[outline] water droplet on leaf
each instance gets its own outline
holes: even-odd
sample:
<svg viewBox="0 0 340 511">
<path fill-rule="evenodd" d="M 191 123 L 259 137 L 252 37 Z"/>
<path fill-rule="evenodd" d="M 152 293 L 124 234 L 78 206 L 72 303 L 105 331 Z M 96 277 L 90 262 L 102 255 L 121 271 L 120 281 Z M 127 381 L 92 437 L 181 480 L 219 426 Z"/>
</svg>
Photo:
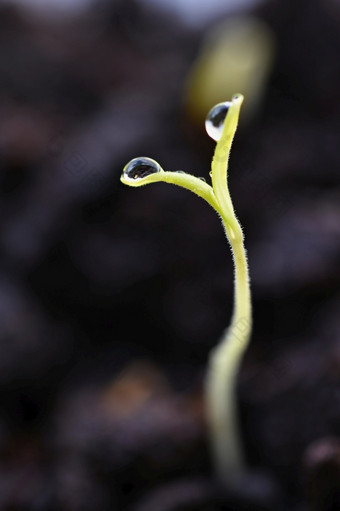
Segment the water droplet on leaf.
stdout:
<svg viewBox="0 0 340 511">
<path fill-rule="evenodd" d="M 231 104 L 230 102 L 224 102 L 216 105 L 210 110 L 206 118 L 205 124 L 206 130 L 209 136 L 216 141 L 218 141 L 222 134 L 224 122 L 228 111 Z"/>
<path fill-rule="evenodd" d="M 152 174 L 160 172 L 162 170 L 159 164 L 154 160 L 150 158 L 144 157 L 138 157 L 130 161 L 124 168 L 123 175 L 125 179 L 130 180 L 134 180 L 134 181 L 142 179 Z"/>
</svg>

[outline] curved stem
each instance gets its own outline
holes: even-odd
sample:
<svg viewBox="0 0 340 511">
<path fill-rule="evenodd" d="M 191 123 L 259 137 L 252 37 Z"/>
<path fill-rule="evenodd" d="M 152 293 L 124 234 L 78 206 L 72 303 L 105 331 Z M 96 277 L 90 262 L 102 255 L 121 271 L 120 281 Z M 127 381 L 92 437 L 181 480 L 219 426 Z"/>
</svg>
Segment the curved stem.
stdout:
<svg viewBox="0 0 340 511">
<path fill-rule="evenodd" d="M 233 238 L 228 237 L 228 224 L 231 219 L 226 220 L 222 215 L 222 220 L 231 246 L 235 271 L 234 284 L 235 290 L 234 309 L 231 323 L 217 346 L 212 351 L 210 356 L 206 384 L 206 393 L 208 413 L 208 419 L 211 432 L 211 443 L 218 477 L 222 481 L 233 479 L 239 476 L 244 470 L 244 464 L 237 416 L 236 397 L 236 388 L 237 376 L 242 356 L 247 346 L 250 337 L 252 320 L 251 315 L 251 303 L 248 267 L 241 228 L 236 218 L 233 227 Z"/>
<path fill-rule="evenodd" d="M 183 172 L 174 172 L 164 171 L 162 168 L 161 172 L 153 173 L 142 179 L 136 180 L 125 179 L 124 173 L 121 177 L 121 182 L 133 187 L 140 187 L 151 183 L 164 182 L 176 185 L 191 191 L 202 198 L 207 202 L 219 213 L 218 204 L 212 187 L 205 182 L 193 175 Z"/>
</svg>

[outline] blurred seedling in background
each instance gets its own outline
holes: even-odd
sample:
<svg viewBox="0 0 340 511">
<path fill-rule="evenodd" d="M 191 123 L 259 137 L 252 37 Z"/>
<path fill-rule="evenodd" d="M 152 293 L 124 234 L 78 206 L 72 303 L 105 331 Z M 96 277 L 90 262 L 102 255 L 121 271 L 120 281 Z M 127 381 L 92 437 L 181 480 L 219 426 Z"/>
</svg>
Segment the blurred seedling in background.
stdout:
<svg viewBox="0 0 340 511">
<path fill-rule="evenodd" d="M 248 14 L 242 14 L 228 17 L 208 30 L 202 42 L 200 49 L 187 77 L 185 102 L 188 113 L 193 120 L 200 123 L 205 119 L 206 113 L 214 105 L 231 96 L 236 90 L 243 94 L 247 99 L 246 103 L 243 108 L 242 121 L 243 125 L 247 124 L 258 112 L 265 94 L 268 80 L 270 76 L 275 56 L 275 38 L 267 23 L 255 16 Z"/>
<path fill-rule="evenodd" d="M 237 127 L 243 96 L 235 93 L 231 101 L 217 104 L 208 113 L 205 124 L 208 135 L 217 142 L 210 172 L 211 185 L 197 177 L 182 171 L 164 171 L 156 161 L 150 158 L 140 157 L 131 160 L 124 168 L 121 180 L 124 184 L 135 187 L 157 182 L 171 183 L 190 190 L 207 201 L 220 216 L 233 256 L 235 275 L 234 284 L 235 288 L 234 309 L 230 326 L 223 335 L 221 341 L 211 352 L 206 379 L 206 397 L 207 417 L 210 430 L 210 438 L 217 474 L 221 481 L 235 479 L 244 472 L 244 464 L 238 426 L 235 395 L 238 371 L 243 354 L 249 342 L 252 327 L 249 276 L 242 229 L 236 217 L 228 187 L 227 177 L 228 163 L 231 146 Z"/>
</svg>

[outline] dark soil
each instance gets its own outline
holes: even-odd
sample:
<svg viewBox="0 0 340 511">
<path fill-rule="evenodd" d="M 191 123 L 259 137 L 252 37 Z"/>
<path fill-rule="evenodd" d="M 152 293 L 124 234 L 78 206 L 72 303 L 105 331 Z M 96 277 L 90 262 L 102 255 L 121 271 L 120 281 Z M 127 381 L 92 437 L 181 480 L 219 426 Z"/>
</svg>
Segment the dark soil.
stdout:
<svg viewBox="0 0 340 511">
<path fill-rule="evenodd" d="M 253 292 L 254 333 L 239 376 L 238 397 L 241 428 L 248 471 L 237 486 L 217 484 L 209 452 L 202 389 L 209 350 L 215 345 L 231 316 L 233 296 L 232 261 L 216 214 L 192 194 L 163 184 L 133 190 L 118 181 L 124 164 L 137 155 L 149 155 L 171 170 L 180 168 L 207 178 L 214 145 L 183 107 L 186 79 L 209 25 L 196 30 L 184 26 L 175 17 L 126 1 L 96 2 L 86 15 L 61 22 L 38 19 L 17 8 L 0 4 L 0 395 L 0 511 L 340 511 L 340 152 L 339 148 L 340 90 L 340 5 L 334 0 L 271 0 L 252 11 L 266 22 L 275 35 L 276 54 L 261 108 L 248 124 L 241 126 L 234 143 L 230 169 L 230 189 L 246 238 Z"/>
</svg>

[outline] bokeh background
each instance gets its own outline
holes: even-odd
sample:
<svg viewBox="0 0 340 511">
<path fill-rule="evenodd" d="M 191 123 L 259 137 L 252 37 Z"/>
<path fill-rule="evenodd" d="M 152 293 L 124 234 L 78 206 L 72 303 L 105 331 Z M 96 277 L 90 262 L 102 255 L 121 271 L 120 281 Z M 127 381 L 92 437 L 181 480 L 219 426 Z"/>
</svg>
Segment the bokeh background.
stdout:
<svg viewBox="0 0 340 511">
<path fill-rule="evenodd" d="M 28 2 L 0 2 L 0 510 L 127 510 L 170 511 L 230 509 L 231 498 L 238 500 L 233 509 L 339 510 L 340 477 L 340 290 L 340 153 L 339 149 L 340 87 L 340 4 L 335 0 L 272 0 L 253 2 L 159 2 L 148 0 Z M 254 334 L 240 373 L 238 389 L 240 421 L 247 464 L 255 473 L 236 498 L 211 490 L 212 473 L 202 399 L 202 389 L 209 350 L 216 344 L 232 314 L 234 268 L 219 220 L 207 204 L 185 191 L 162 183 L 135 190 L 123 186 L 119 180 L 124 164 L 139 154 L 152 157 L 168 170 L 183 170 L 208 179 L 214 143 L 204 132 L 206 111 L 218 101 L 228 100 L 235 91 L 244 93 L 245 101 L 230 163 L 229 184 L 236 210 L 245 232 L 254 301 Z"/>
</svg>

